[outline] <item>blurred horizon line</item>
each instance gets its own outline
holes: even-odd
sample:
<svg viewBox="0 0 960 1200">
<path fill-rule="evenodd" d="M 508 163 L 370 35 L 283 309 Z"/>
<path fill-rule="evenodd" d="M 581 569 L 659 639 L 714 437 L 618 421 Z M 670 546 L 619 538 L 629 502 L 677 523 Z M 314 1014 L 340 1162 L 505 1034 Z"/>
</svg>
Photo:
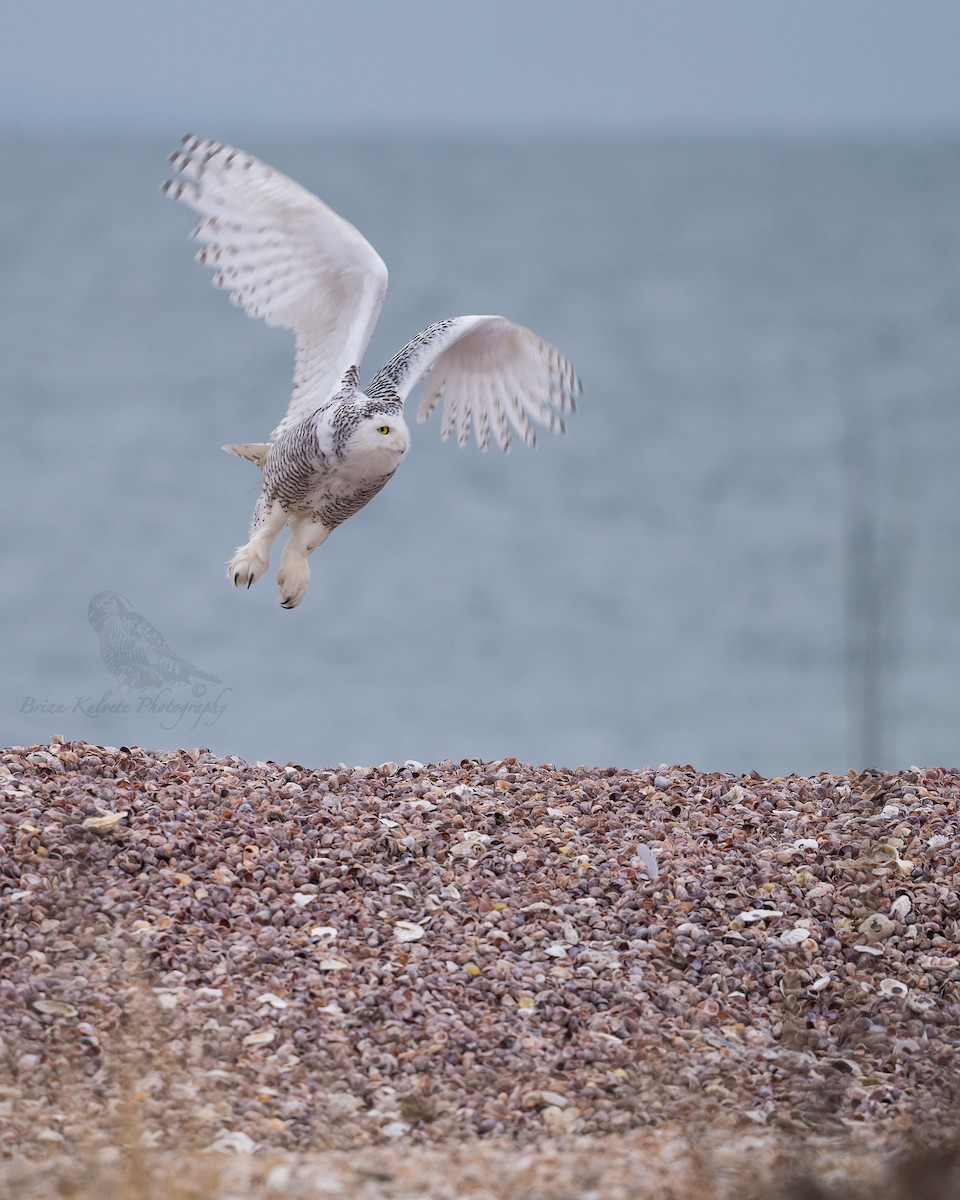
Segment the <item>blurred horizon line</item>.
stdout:
<svg viewBox="0 0 960 1200">
<path fill-rule="evenodd" d="M 180 137 L 190 133 L 235 143 L 242 138 L 279 137 L 283 139 L 441 141 L 447 140 L 513 142 L 540 140 L 553 143 L 594 141 L 610 143 L 663 142 L 671 141 L 733 143 L 822 143 L 945 142 L 960 141 L 960 119 L 955 123 L 939 122 L 738 124 L 734 123 L 654 123 L 635 125 L 587 122 L 581 124 L 478 122 L 424 124 L 420 122 L 325 124 L 200 120 L 179 128 L 174 121 L 159 121 L 152 118 L 142 121 L 0 122 L 0 139 L 13 141 L 32 140 L 96 140 L 105 136 L 126 140 Z"/>
</svg>

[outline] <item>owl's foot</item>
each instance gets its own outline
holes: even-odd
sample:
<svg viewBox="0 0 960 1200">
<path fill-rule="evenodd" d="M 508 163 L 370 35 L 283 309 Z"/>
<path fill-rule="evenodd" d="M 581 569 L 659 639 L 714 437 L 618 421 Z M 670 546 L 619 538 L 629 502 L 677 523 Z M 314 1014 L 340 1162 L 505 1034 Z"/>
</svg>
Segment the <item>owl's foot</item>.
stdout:
<svg viewBox="0 0 960 1200">
<path fill-rule="evenodd" d="M 311 573 L 306 558 L 301 555 L 291 555 L 287 550 L 278 575 L 278 582 L 280 590 L 280 605 L 286 609 L 292 609 L 300 603 L 306 593 L 311 577 Z"/>
<path fill-rule="evenodd" d="M 248 588 L 261 577 L 268 567 L 269 561 L 267 554 L 263 552 L 259 546 L 252 541 L 238 549 L 228 566 L 227 577 L 237 587 L 244 587 Z"/>
</svg>

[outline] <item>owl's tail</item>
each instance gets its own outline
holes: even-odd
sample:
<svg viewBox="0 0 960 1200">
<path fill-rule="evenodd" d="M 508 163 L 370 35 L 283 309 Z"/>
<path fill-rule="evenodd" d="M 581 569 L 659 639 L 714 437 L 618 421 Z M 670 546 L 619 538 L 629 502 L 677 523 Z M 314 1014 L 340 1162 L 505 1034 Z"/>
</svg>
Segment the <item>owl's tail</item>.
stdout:
<svg viewBox="0 0 960 1200">
<path fill-rule="evenodd" d="M 253 463 L 261 469 L 263 469 L 270 447 L 270 443 L 250 443 L 246 444 L 230 444 L 220 447 L 225 451 L 245 459 Z"/>
</svg>

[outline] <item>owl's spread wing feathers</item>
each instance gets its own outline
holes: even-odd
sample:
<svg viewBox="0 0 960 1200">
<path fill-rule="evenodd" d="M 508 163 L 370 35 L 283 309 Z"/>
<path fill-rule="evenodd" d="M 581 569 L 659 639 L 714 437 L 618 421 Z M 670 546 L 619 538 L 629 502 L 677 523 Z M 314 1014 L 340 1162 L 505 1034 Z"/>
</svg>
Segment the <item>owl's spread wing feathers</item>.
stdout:
<svg viewBox="0 0 960 1200">
<path fill-rule="evenodd" d="M 441 435 L 445 441 L 454 431 L 461 446 L 468 440 L 472 429 L 480 449 L 486 449 L 492 436 L 503 452 L 510 448 L 512 427 L 528 446 L 536 443 L 535 423 L 561 434 L 565 428 L 560 414 L 573 411 L 580 384 L 571 364 L 553 347 L 528 330 L 499 316 L 463 316 L 431 325 L 413 339 L 378 373 L 367 392 L 373 394 L 379 386 L 392 387 L 404 401 L 420 380 L 429 375 L 417 413 L 419 422 L 427 419 L 441 400 Z"/>
<path fill-rule="evenodd" d="M 263 318 L 267 324 L 292 329 L 297 337 L 294 389 L 288 410 L 272 437 L 296 423 L 336 392 L 347 369 L 361 361 L 380 311 L 388 280 L 383 260 L 357 230 L 298 183 L 257 160 L 222 143 L 187 136 L 171 159 L 176 175 L 163 189 L 204 216 L 193 236 L 204 245 L 197 258 L 217 270 L 214 279 L 248 315 Z"/>
</svg>

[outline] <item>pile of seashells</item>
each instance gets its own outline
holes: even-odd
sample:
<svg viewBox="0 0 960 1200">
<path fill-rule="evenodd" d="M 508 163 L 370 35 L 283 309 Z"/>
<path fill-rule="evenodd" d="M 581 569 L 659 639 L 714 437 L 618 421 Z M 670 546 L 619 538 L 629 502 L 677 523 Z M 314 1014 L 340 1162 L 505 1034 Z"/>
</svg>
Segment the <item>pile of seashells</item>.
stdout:
<svg viewBox="0 0 960 1200">
<path fill-rule="evenodd" d="M 633 771 L 522 765 L 513 759 L 318 769 L 243 761 L 201 750 L 160 753 L 55 740 L 50 745 L 0 751 L 0 1044 L 7 1068 L 0 1083 L 0 1146 L 27 1156 L 111 1142 L 123 1122 L 134 1123 L 140 1144 L 236 1150 L 326 1148 L 502 1136 L 516 1141 L 682 1125 L 806 1131 L 871 1129 L 881 1139 L 913 1126 L 947 1131 L 957 1110 L 960 992 L 957 773 L 944 770 L 772 779 L 701 773 L 687 766 Z"/>
</svg>

